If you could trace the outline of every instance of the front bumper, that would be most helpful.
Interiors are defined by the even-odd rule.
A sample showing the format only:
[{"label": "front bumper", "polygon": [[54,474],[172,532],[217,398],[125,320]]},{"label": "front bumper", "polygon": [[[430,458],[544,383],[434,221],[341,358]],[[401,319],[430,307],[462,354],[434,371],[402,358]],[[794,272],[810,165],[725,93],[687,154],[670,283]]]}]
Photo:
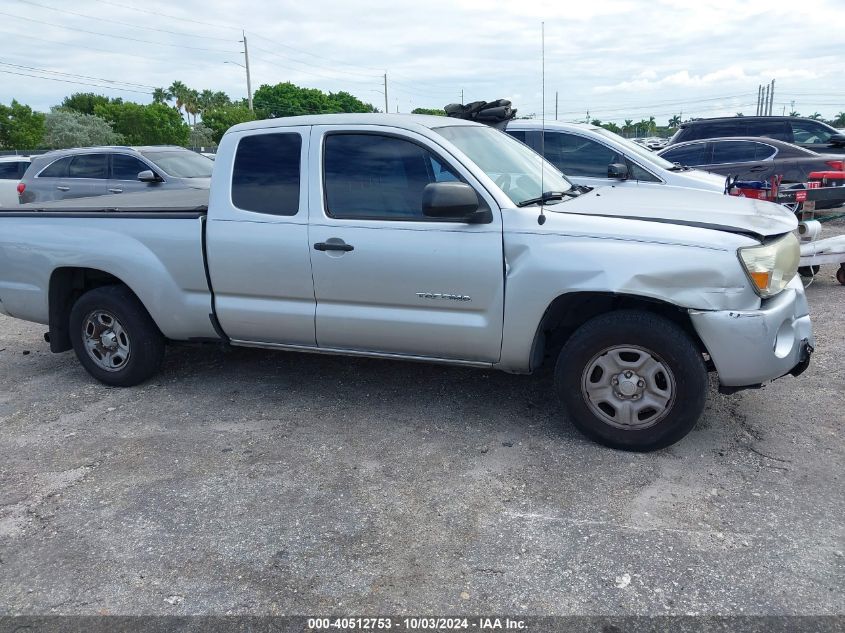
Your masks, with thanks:
[{"label": "front bumper", "polygon": [[717,370],[721,386],[729,387],[755,386],[790,373],[798,376],[807,366],[815,343],[803,285],[797,275],[787,287],[775,297],[763,301],[760,309],[747,311],[689,311],[693,326],[703,342]]}]

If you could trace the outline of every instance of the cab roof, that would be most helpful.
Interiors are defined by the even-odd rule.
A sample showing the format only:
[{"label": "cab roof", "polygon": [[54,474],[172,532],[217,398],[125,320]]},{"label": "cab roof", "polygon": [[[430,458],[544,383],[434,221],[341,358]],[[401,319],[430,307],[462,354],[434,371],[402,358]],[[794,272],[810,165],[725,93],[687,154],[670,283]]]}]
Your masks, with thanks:
[{"label": "cab roof", "polygon": [[460,119],[443,116],[408,114],[362,113],[340,113],[334,114],[307,115],[260,120],[238,124],[229,129],[227,133],[251,130],[281,127],[325,125],[375,125],[396,127],[413,130],[423,128],[431,129],[449,126],[475,126],[486,127],[480,124]]}]

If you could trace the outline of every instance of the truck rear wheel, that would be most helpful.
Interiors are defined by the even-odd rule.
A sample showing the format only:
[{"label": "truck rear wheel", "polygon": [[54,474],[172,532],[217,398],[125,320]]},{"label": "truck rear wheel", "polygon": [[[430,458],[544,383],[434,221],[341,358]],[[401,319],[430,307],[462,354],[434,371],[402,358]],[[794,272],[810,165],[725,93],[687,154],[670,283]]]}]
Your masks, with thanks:
[{"label": "truck rear wheel", "polygon": [[164,356],[165,346],[164,338],[142,304],[127,287],[119,285],[98,287],[83,294],[72,307],[69,323],[72,344],[79,361],[92,376],[105,384],[124,387],[134,386],[146,380],[158,372]]},{"label": "truck rear wheel", "polygon": [[555,371],[555,385],[571,420],[579,430],[592,439],[613,448],[635,451],[651,451],[673,444],[690,432],[702,413],[708,388],[707,372],[702,356],[689,336],[672,321],[649,312],[624,310],[604,314],[590,320],[574,333],[560,352]]}]

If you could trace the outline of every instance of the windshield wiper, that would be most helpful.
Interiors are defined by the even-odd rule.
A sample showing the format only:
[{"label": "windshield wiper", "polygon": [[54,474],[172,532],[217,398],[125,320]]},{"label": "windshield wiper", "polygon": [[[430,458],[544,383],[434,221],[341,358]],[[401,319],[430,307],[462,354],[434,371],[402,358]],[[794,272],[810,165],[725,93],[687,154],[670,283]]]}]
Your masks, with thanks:
[{"label": "windshield wiper", "polygon": [[560,200],[566,197],[577,197],[581,193],[571,190],[566,191],[550,191],[544,192],[541,196],[527,199],[517,203],[516,207],[524,207],[536,204],[544,204],[547,202],[554,200]]}]

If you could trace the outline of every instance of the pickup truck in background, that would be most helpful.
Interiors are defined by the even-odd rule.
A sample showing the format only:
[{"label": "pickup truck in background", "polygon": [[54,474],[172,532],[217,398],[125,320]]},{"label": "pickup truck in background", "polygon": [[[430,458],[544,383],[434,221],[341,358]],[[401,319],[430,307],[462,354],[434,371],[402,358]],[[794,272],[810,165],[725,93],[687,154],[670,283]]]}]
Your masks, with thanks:
[{"label": "pickup truck in background", "polygon": [[804,371],[814,342],[803,286],[797,277],[796,217],[778,205],[678,188],[578,188],[528,147],[496,129],[454,118],[366,113],[283,118],[239,124],[227,132],[220,145],[207,201],[191,190],[48,203],[0,213],[0,313],[48,325],[47,339],[54,353],[73,349],[88,373],[108,385],[133,386],[158,372],[168,341],[215,341],[238,346],[437,362],[522,373],[532,373],[548,359],[555,363],[555,387],[569,418],[584,434],[611,447],[647,451],[671,444],[689,432],[704,409],[709,371],[717,371],[722,390],[732,391]]}]

